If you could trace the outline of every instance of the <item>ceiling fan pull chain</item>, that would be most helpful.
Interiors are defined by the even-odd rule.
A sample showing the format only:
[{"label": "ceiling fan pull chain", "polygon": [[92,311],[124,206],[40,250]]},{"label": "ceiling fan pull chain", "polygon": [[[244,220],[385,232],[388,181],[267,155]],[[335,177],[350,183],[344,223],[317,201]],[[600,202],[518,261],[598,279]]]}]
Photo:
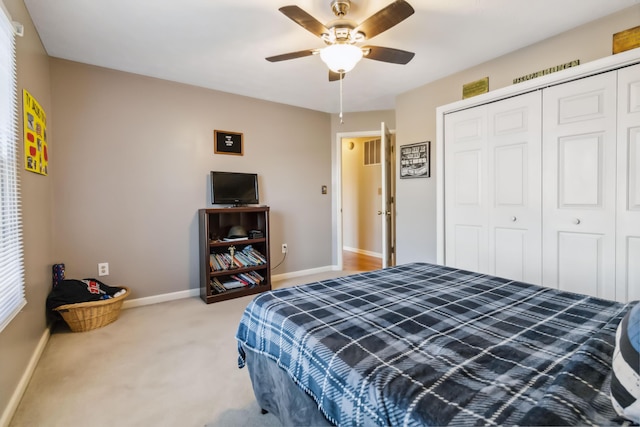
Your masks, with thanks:
[{"label": "ceiling fan pull chain", "polygon": [[344,73],[340,72],[340,116],[339,114],[340,120],[340,124],[344,124],[343,117],[343,77]]}]

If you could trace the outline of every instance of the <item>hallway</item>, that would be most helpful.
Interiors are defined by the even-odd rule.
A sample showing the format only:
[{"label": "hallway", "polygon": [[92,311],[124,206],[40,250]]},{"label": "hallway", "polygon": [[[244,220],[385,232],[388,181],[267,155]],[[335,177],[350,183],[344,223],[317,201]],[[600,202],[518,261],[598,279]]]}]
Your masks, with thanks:
[{"label": "hallway", "polygon": [[382,268],[382,260],[376,257],[365,255],[350,251],[343,250],[343,271],[370,271]]}]

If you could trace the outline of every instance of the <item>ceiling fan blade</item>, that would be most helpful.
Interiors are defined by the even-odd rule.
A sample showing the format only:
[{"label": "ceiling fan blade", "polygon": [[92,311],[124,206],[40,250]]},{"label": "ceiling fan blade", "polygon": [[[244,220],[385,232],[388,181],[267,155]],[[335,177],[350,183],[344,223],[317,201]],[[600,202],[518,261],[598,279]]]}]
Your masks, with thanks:
[{"label": "ceiling fan blade", "polygon": [[355,30],[364,34],[367,39],[370,39],[396,25],[413,14],[415,12],[412,6],[404,0],[397,0],[387,6],[368,18],[358,26]]},{"label": "ceiling fan blade", "polygon": [[[335,72],[331,70],[329,70],[329,81],[331,82],[340,80],[340,73]],[[346,76],[346,73],[343,73],[342,78],[343,80]]]},{"label": "ceiling fan blade", "polygon": [[328,34],[329,30],[321,23],[312,16],[298,6],[291,5],[289,6],[284,6],[279,9],[282,13],[301,26],[310,32],[319,37],[326,33]]},{"label": "ceiling fan blade", "polygon": [[309,56],[315,54],[317,51],[317,49],[310,49],[308,50],[298,51],[264,58],[268,61],[272,62],[276,62],[293,59]]},{"label": "ceiling fan blade", "polygon": [[405,65],[415,56],[415,53],[393,48],[374,46],[363,46],[362,48],[365,53],[364,58],[385,62]]}]

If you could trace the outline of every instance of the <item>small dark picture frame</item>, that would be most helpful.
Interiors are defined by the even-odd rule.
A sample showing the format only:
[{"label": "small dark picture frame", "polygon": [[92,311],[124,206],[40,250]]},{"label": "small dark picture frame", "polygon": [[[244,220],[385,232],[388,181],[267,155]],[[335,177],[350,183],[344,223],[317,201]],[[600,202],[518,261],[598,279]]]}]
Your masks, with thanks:
[{"label": "small dark picture frame", "polygon": [[214,153],[218,154],[243,155],[243,133],[231,132],[219,130],[214,130]]},{"label": "small dark picture frame", "polygon": [[430,141],[427,141],[408,145],[400,146],[400,179],[417,178],[426,178],[430,177]]}]

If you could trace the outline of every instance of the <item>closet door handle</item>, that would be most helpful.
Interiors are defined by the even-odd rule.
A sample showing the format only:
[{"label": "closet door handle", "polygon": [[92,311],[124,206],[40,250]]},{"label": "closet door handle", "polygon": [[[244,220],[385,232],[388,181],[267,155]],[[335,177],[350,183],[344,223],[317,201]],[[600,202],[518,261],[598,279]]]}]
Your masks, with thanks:
[{"label": "closet door handle", "polygon": [[575,225],[579,225],[581,222],[582,221],[578,218],[575,218],[573,221],[573,222]]},{"label": "closet door handle", "polygon": [[517,217],[516,216],[512,216],[511,219],[512,222],[516,222],[517,221]]}]

